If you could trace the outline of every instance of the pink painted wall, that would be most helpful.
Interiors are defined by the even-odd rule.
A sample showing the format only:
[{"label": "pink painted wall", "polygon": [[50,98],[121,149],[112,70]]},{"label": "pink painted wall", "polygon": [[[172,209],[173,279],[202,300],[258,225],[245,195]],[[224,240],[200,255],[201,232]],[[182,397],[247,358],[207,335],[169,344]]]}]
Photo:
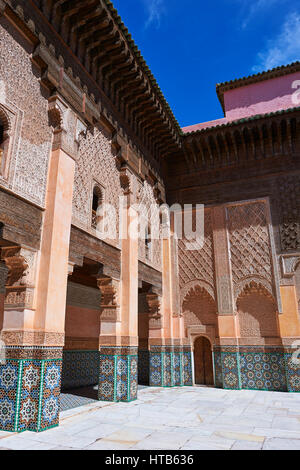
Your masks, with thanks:
[{"label": "pink painted wall", "polygon": [[98,338],[100,334],[100,311],[98,310],[86,309],[78,307],[67,305],[66,310],[66,315],[65,334],[67,337],[94,338]]},{"label": "pink painted wall", "polygon": [[300,105],[292,102],[292,95],[297,90],[292,88],[293,81],[300,80],[300,72],[295,73],[245,86],[224,92],[224,98],[226,114],[226,120],[231,121],[254,115],[275,112],[282,109],[292,108]]}]

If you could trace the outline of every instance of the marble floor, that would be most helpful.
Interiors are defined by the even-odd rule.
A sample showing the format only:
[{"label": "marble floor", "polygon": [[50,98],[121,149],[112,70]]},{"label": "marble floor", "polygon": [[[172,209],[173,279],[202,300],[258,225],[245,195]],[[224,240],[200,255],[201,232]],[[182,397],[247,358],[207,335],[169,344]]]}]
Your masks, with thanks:
[{"label": "marble floor", "polygon": [[244,391],[232,391],[201,387],[187,387],[170,389],[144,388],[139,391],[139,399],[131,403],[120,403],[92,402],[81,407],[61,412],[61,427],[37,434],[28,431],[18,435],[0,432],[0,449],[49,450],[79,449],[88,450],[139,450],[143,449],[158,450],[275,450],[300,449],[300,394],[290,393]]}]

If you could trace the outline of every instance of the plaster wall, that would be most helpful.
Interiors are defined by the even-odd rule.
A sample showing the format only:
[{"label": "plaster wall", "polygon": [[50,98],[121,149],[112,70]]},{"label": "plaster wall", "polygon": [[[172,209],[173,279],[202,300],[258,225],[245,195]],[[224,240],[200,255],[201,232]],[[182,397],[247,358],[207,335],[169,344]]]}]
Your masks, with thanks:
[{"label": "plaster wall", "polygon": [[299,89],[300,81],[297,88],[292,88],[293,83],[300,80],[300,72],[296,72],[285,76],[263,81],[246,86],[244,86],[224,92],[224,98],[226,117],[227,121],[237,120],[255,115],[269,113],[296,107],[300,105],[299,92],[297,97],[298,105],[293,101],[293,94]]}]

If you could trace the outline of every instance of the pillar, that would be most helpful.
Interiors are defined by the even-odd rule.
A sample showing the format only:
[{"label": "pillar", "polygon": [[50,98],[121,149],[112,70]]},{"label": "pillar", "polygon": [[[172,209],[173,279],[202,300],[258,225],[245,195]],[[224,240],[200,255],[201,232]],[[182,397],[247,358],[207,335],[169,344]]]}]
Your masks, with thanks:
[{"label": "pillar", "polygon": [[137,214],[131,206],[134,201],[134,196],[131,189],[131,181],[133,177],[128,168],[123,168],[121,172],[121,183],[124,190],[124,197],[120,215],[121,255],[121,279],[118,287],[113,279],[109,281],[101,280],[103,284],[101,291],[107,282],[107,292],[109,300],[108,306],[104,306],[104,316],[113,307],[113,312],[114,321],[106,323],[105,330],[103,326],[103,313],[101,317],[101,332],[99,344],[100,348],[100,366],[99,399],[106,401],[131,402],[137,399],[138,377],[138,251],[137,224],[134,231],[134,227],[137,222]]},{"label": "pillar", "polygon": [[218,387],[228,389],[241,389],[240,376],[240,371],[237,323],[237,317],[234,302],[233,287],[230,258],[230,253],[226,219],[226,207],[222,206],[212,208],[213,231],[214,253],[218,318],[218,344],[214,344],[214,353],[215,385]]},{"label": "pillar", "polygon": [[186,342],[184,342],[184,325],[182,313],[180,310],[179,286],[177,252],[177,240],[175,235],[171,233],[168,227],[164,227],[162,231],[163,235],[162,242],[162,295],[160,311],[161,315],[161,328],[156,330],[155,334],[150,330],[149,344],[150,362],[150,386],[171,387],[189,385],[193,385],[192,376],[192,367],[191,346]]},{"label": "pillar", "polygon": [[283,313],[279,315],[279,321],[280,333],[283,344],[287,389],[290,392],[300,392],[300,325],[296,287],[293,285],[280,286]]},{"label": "pillar", "polygon": [[49,103],[49,116],[54,128],[52,151],[49,157],[49,169],[40,249],[37,253],[25,247],[7,248],[2,255],[9,269],[7,285],[2,337],[5,343],[6,359],[5,364],[0,366],[0,430],[19,432],[28,430],[37,432],[58,426],[59,422],[59,404],[61,377],[62,355],[64,339],[65,309],[68,267],[69,245],[72,211],[73,187],[77,146],[76,142],[68,137],[75,136],[75,129],[67,127],[77,119],[66,119],[66,115],[71,112],[63,101],[58,97],[52,97]]},{"label": "pillar", "polygon": [[4,262],[0,262],[0,332],[2,331],[4,318],[4,306],[6,287],[6,282],[8,273],[8,269],[5,263]]}]

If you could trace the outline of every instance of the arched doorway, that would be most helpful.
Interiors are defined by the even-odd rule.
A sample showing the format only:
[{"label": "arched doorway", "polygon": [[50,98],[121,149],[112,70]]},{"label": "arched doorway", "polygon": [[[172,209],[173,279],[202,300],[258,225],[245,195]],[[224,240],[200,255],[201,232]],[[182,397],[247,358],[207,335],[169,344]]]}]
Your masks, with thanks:
[{"label": "arched doorway", "polygon": [[195,379],[195,384],[202,385],[214,385],[213,368],[212,351],[210,342],[206,337],[201,336],[196,339],[194,345],[194,357]]}]

